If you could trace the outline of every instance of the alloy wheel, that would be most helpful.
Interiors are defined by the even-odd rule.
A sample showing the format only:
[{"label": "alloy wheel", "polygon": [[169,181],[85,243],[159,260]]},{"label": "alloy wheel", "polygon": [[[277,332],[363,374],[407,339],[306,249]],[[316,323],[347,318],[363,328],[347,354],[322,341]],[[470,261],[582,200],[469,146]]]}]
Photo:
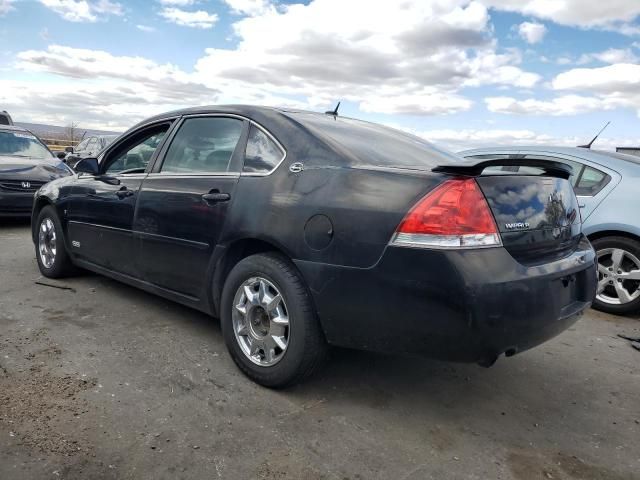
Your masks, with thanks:
[{"label": "alloy wheel", "polygon": [[628,251],[618,248],[608,248],[597,251],[598,261],[598,286],[596,298],[603,303],[614,305],[623,305],[633,301],[640,297],[640,260]]},{"label": "alloy wheel", "polygon": [[57,249],[56,244],[56,235],[55,226],[51,218],[43,218],[39,228],[38,245],[40,259],[45,268],[52,268],[55,262]]},{"label": "alloy wheel", "polygon": [[282,359],[288,346],[290,334],[288,311],[283,297],[273,283],[262,277],[252,277],[241,284],[234,297],[232,320],[235,337],[244,355],[257,365],[266,367],[274,365]]}]

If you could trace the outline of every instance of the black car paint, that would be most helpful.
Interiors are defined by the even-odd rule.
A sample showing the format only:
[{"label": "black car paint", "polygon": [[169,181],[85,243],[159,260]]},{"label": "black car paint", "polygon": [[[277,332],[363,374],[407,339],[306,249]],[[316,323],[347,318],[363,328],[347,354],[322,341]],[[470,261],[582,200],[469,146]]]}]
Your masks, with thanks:
[{"label": "black car paint", "polygon": [[30,132],[22,127],[12,126],[0,126],[0,132],[9,132],[26,133],[37,139],[50,154],[48,158],[39,158],[21,157],[10,155],[0,155],[0,217],[30,217],[35,192],[46,183],[59,178],[71,175],[71,171],[51,153],[43,142]]},{"label": "black car paint", "polygon": [[[438,151],[425,151],[423,166],[402,168],[367,164],[362,152],[351,153],[318,131],[316,122],[342,122],[341,118],[312,117],[314,122],[305,122],[305,114],[265,108],[234,106],[190,109],[155,117],[143,123],[173,122],[144,174],[116,175],[119,185],[108,184],[98,176],[80,174],[52,182],[38,191],[33,215],[45,204],[54,204],[65,231],[65,243],[75,263],[217,316],[221,289],[230,266],[244,253],[269,249],[280,251],[295,263],[307,284],[329,343],[372,350],[422,353],[459,361],[487,361],[500,354],[522,351],[562,331],[589,306],[595,292],[595,255],[578,226],[549,215],[532,231],[501,234],[506,247],[466,250],[431,250],[388,246],[394,231],[411,207],[425,194],[452,176],[432,171],[437,165],[457,160]],[[159,164],[181,119],[193,115],[232,115],[262,125],[287,150],[282,164],[268,175],[240,174],[189,176],[158,174]],[[566,216],[575,215],[575,197],[560,202],[551,195],[532,206],[542,217],[560,207]],[[541,238],[552,241],[552,251],[520,261],[507,249],[524,249]],[[499,177],[504,189],[506,182],[549,182],[547,177],[509,177]],[[213,191],[229,194],[229,200],[208,205],[201,196]],[[101,158],[136,132],[143,124],[132,128],[102,154]],[[499,211],[500,222],[517,222],[517,211]],[[487,197],[494,177],[481,177],[479,182]],[[241,162],[246,134],[234,152],[234,162]],[[550,179],[561,192],[565,190],[564,180]],[[496,198],[489,198],[495,213],[502,207]],[[302,163],[302,172],[289,171],[290,164]],[[124,187],[133,194],[124,197],[118,193]]]}]

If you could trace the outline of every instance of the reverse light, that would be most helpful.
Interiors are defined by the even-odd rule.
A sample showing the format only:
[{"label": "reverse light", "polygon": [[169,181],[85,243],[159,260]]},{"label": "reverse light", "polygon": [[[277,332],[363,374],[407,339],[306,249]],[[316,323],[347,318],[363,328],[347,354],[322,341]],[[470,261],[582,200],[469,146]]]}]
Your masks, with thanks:
[{"label": "reverse light", "polygon": [[502,241],[488,203],[474,178],[460,178],[446,181],[425,196],[413,207],[400,224],[391,241],[390,245],[429,248],[479,248],[500,246]]}]

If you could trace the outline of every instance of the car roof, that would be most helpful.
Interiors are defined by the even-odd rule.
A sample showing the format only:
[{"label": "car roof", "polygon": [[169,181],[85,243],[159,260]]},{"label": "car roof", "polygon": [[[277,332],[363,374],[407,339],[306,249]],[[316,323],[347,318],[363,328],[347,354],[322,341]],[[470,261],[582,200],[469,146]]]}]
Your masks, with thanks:
[{"label": "car roof", "polygon": [[142,125],[185,115],[192,115],[216,113],[220,113],[235,114],[251,118],[257,115],[275,112],[281,112],[282,110],[274,107],[243,105],[210,105],[206,106],[201,106],[179,109],[159,114],[155,116],[146,119],[133,126],[130,131]]},{"label": "car roof", "polygon": [[597,150],[578,147],[544,146],[537,145],[533,146],[523,145],[515,145],[513,146],[505,146],[487,147],[468,150],[458,152],[459,155],[465,157],[473,155],[478,155],[504,152],[523,151],[536,152],[542,154],[556,154],[565,155],[592,162],[607,167],[624,170],[640,168],[640,157],[611,151]]}]

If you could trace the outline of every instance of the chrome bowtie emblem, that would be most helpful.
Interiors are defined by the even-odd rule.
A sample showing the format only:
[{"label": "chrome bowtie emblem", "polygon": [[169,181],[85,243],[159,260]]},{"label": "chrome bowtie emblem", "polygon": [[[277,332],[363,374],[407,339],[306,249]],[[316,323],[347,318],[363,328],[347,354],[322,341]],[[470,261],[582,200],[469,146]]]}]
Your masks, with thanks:
[{"label": "chrome bowtie emblem", "polygon": [[23,181],[21,184],[22,188],[27,189],[31,187],[31,186],[30,182]]},{"label": "chrome bowtie emblem", "polygon": [[509,223],[505,224],[506,229],[512,230],[515,229],[526,229],[530,228],[530,224],[525,222],[518,222],[514,223]]}]

